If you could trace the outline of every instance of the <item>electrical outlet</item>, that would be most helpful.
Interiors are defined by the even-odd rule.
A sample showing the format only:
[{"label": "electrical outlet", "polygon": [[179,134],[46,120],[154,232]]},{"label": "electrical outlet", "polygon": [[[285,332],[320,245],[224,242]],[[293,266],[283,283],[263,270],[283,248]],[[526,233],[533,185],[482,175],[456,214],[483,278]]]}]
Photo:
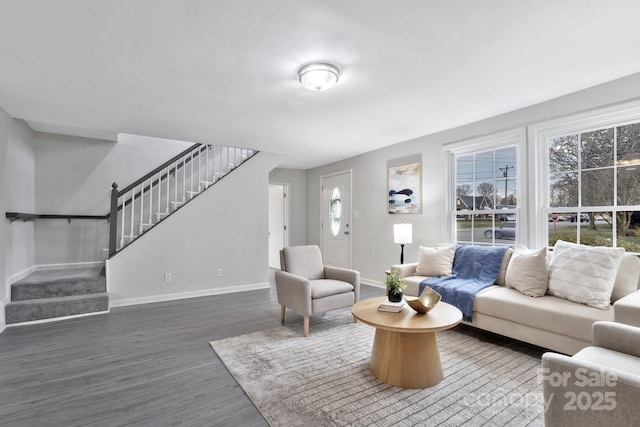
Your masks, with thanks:
[{"label": "electrical outlet", "polygon": [[164,281],[166,282],[170,282],[172,279],[171,273],[165,273],[164,276]]},{"label": "electrical outlet", "polygon": [[218,268],[217,272],[217,276],[220,277],[224,276],[223,275],[223,270],[222,268]]}]

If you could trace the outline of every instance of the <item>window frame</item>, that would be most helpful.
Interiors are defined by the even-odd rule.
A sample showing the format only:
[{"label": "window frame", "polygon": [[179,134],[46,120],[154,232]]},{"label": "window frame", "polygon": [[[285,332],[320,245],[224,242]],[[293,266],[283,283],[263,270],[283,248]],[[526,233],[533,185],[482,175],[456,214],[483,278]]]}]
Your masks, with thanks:
[{"label": "window frame", "polygon": [[564,211],[578,214],[600,210],[613,211],[624,210],[625,206],[617,206],[617,193],[614,193],[613,206],[588,206],[561,208],[550,207],[548,143],[549,139],[564,136],[570,134],[581,134],[609,127],[617,127],[640,122],[640,101],[632,102],[586,112],[532,125],[528,129],[528,138],[530,142],[527,157],[532,160],[531,192],[529,196],[532,200],[531,234],[533,247],[548,247],[549,238],[548,227],[548,215],[554,211],[560,213]]},{"label": "window frame", "polygon": [[[468,139],[444,145],[447,157],[448,174],[448,188],[445,206],[447,222],[445,236],[448,242],[458,243],[456,228],[456,216],[462,214],[470,214],[474,211],[458,211],[456,205],[457,196],[456,169],[456,161],[458,157],[495,151],[512,147],[516,147],[516,192],[518,199],[517,208],[507,210],[516,214],[516,238],[513,244],[505,245],[494,241],[487,245],[496,246],[516,246],[527,242],[527,231],[525,225],[528,219],[527,208],[527,199],[524,186],[526,174],[525,163],[523,157],[526,153],[526,128],[518,128],[505,131]],[[495,209],[481,211],[487,214],[498,214],[506,211]],[[470,244],[487,244],[476,242]],[[494,220],[494,226],[498,225]]]}]

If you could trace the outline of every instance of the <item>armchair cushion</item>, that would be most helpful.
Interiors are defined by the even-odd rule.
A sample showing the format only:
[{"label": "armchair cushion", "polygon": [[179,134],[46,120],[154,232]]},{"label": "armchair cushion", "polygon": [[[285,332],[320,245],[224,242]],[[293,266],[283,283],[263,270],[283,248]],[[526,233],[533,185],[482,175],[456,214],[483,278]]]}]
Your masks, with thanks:
[{"label": "armchair cushion", "polygon": [[611,369],[620,370],[640,377],[640,359],[639,357],[605,348],[589,346],[576,353],[573,357],[575,360],[588,362],[603,366]]},{"label": "armchair cushion", "polygon": [[350,283],[338,280],[324,279],[310,281],[311,293],[311,299],[317,299],[333,295],[350,292],[354,292],[354,287]]},{"label": "armchair cushion", "polygon": [[283,252],[285,263],[286,271],[295,275],[301,276],[311,280],[324,279],[324,266],[322,260],[322,256],[319,247],[315,245],[309,245],[307,246],[285,247]]}]

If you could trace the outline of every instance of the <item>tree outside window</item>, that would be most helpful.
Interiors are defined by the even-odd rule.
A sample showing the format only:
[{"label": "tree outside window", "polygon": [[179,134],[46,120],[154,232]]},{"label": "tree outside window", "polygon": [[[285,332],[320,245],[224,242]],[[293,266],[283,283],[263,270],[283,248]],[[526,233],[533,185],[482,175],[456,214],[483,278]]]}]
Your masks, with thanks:
[{"label": "tree outside window", "polygon": [[548,141],[549,179],[549,209],[557,212],[549,230],[549,244],[552,245],[559,239],[591,245],[614,246],[621,246],[632,252],[640,252],[640,122],[551,138]]}]

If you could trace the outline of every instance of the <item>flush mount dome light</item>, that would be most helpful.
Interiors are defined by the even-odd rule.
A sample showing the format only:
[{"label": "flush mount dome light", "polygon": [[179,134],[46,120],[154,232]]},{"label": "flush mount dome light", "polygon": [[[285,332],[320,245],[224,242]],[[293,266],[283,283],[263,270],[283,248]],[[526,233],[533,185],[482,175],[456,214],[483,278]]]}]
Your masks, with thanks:
[{"label": "flush mount dome light", "polygon": [[301,67],[298,73],[300,83],[306,88],[312,90],[319,91],[328,89],[332,87],[337,83],[339,75],[338,69],[333,65],[326,63],[312,63]]}]

